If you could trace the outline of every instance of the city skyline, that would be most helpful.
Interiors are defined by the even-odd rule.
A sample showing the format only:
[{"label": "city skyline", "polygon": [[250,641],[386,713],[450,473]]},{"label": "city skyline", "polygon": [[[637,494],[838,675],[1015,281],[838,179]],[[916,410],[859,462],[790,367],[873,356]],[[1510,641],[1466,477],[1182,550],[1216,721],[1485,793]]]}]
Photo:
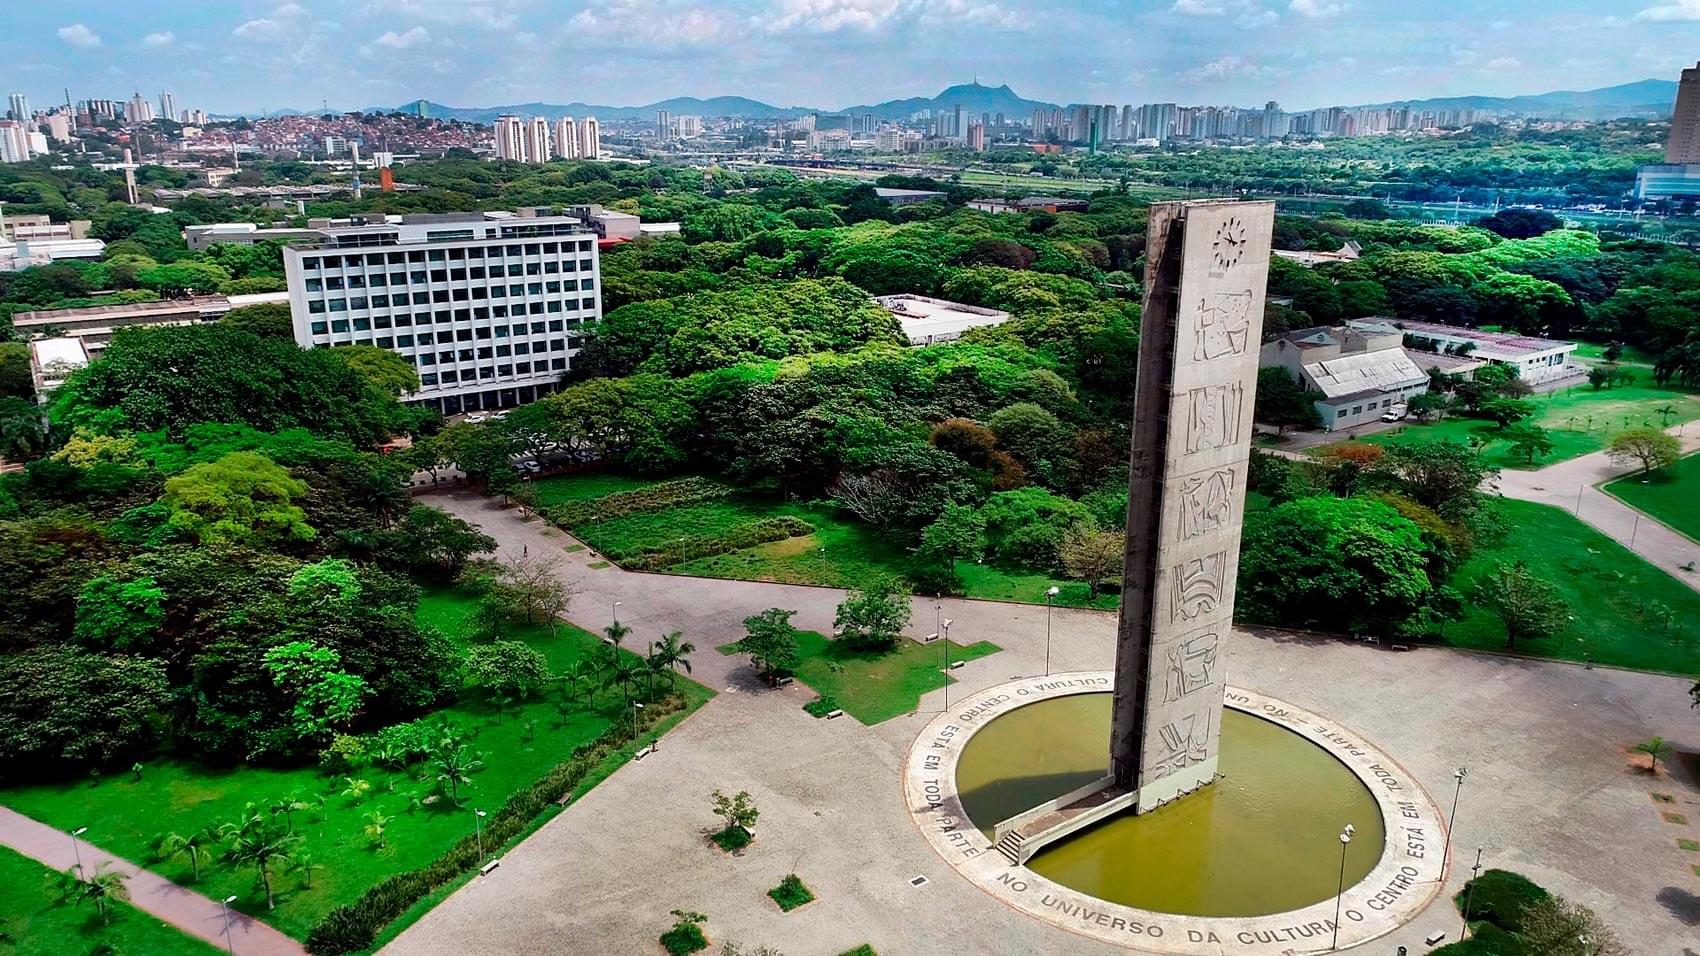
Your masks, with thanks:
[{"label": "city skyline", "polygon": [[[1059,103],[1165,101],[1248,105],[1272,98],[1297,108],[1458,95],[1514,95],[1599,87],[1673,74],[1694,59],[1689,48],[1700,35],[1700,0],[1631,0],[1609,15],[1584,1],[1402,4],[1379,0],[1167,0],[1145,3],[1042,5],[1032,0],[748,0],[695,7],[673,0],[600,0],[569,5],[517,0],[374,0],[351,6],[318,1],[248,4],[215,10],[187,4],[121,5],[105,1],[16,11],[0,49],[14,67],[11,86],[38,104],[61,102],[67,85],[75,98],[112,95],[121,86],[221,113],[313,108],[326,99],[344,110],[422,98],[466,106],[545,101],[638,105],[675,96],[742,95],[779,105],[827,109],[918,95],[973,77],[993,86],[1006,82],[1025,96]],[[1033,30],[1041,24],[1054,39],[1034,45]],[[585,70],[587,62],[620,66]]]}]

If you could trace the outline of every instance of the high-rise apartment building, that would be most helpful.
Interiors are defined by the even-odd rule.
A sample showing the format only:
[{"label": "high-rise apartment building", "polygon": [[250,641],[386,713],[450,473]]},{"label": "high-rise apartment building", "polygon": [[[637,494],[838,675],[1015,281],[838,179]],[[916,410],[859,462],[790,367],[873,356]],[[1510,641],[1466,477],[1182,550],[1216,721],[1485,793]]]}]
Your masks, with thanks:
[{"label": "high-rise apartment building", "polygon": [[27,97],[25,93],[11,93],[8,99],[8,113],[7,118],[19,121],[28,121],[32,115],[29,109]]},{"label": "high-rise apartment building", "polygon": [[676,138],[670,113],[666,110],[657,110],[656,135],[658,140],[665,142]]},{"label": "high-rise apartment building", "polygon": [[494,125],[494,138],[495,154],[498,159],[523,161],[525,157],[525,125],[519,117],[512,115],[502,115],[497,118]]},{"label": "high-rise apartment building", "polygon": [[139,91],[135,91],[131,99],[126,103],[124,115],[126,121],[130,123],[144,123],[152,121],[155,117],[153,106],[147,99],[142,97]]},{"label": "high-rise apartment building", "polygon": [[559,118],[555,123],[554,131],[555,148],[558,156],[567,159],[575,159],[580,157],[580,145],[577,124],[572,116]]},{"label": "high-rise apartment building", "polygon": [[976,151],[984,151],[986,147],[986,126],[977,122],[968,128],[966,141],[969,149]]},{"label": "high-rise apartment building", "polygon": [[600,136],[598,120],[593,116],[585,118],[580,125],[580,158],[594,160],[600,158]]},{"label": "high-rise apartment building", "polygon": [[398,222],[322,230],[319,242],[285,247],[284,260],[296,341],[305,348],[365,343],[394,352],[415,364],[421,388],[404,400],[430,404],[446,414],[509,406],[554,392],[582,341],[582,329],[600,318],[600,276],[596,236],[573,217],[519,218],[505,212],[402,216]]},{"label": "high-rise apartment building", "polygon": [[24,162],[31,158],[30,142],[26,125],[19,120],[0,120],[0,163],[9,163]]},{"label": "high-rise apartment building", "polygon": [[530,118],[526,125],[525,146],[525,161],[534,164],[547,163],[551,157],[549,137],[549,123],[545,117],[538,116]]},{"label": "high-rise apartment building", "polygon": [[161,91],[159,95],[159,118],[175,122],[180,118],[176,107],[174,95],[169,92]]},{"label": "high-rise apartment building", "polygon": [[1700,63],[1694,68],[1684,69],[1681,75],[1665,156],[1666,164],[1700,164]]}]

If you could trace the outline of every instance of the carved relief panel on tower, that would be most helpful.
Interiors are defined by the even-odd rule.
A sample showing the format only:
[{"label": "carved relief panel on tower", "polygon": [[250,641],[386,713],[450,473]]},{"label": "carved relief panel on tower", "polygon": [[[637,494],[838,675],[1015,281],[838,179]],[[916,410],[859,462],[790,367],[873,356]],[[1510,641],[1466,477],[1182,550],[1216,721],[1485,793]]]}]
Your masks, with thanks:
[{"label": "carved relief panel on tower", "polygon": [[1234,494],[1236,486],[1236,474],[1231,468],[1219,468],[1203,474],[1181,479],[1178,483],[1179,526],[1178,531],[1179,540],[1184,541],[1225,529],[1232,530]]},{"label": "carved relief panel on tower", "polygon": [[1226,448],[1238,440],[1244,412],[1245,388],[1237,382],[1189,389],[1186,398],[1186,415],[1185,452],[1189,454]]},{"label": "carved relief panel on tower", "polygon": [[1221,603],[1227,591],[1225,578],[1230,561],[1226,550],[1174,564],[1169,577],[1170,623],[1192,621],[1213,613]]},{"label": "carved relief panel on tower", "polygon": [[1173,703],[1207,689],[1214,683],[1221,640],[1220,633],[1210,631],[1171,644],[1163,654],[1164,668],[1164,704]]}]

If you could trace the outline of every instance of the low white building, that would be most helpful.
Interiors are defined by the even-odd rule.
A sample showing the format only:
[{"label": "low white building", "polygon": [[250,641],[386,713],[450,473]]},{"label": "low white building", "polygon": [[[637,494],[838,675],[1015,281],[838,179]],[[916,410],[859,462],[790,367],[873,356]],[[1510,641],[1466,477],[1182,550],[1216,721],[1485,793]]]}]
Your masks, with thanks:
[{"label": "low white building", "polygon": [[1011,318],[1007,312],[913,294],[898,294],[875,297],[874,301],[897,317],[904,333],[912,346],[932,345],[956,340],[968,329],[1001,324]]},{"label": "low white building", "polygon": [[90,360],[90,354],[81,339],[73,336],[61,336],[30,341],[32,379],[37,398],[45,403],[47,395],[62,384],[74,372],[88,365]]},{"label": "low white building", "polygon": [[1313,268],[1317,265],[1355,261],[1361,257],[1362,247],[1355,241],[1347,241],[1340,250],[1330,252],[1326,251],[1300,250],[1272,250],[1275,256],[1298,264],[1307,268]]},{"label": "low white building", "polygon": [[1571,364],[1570,356],[1578,347],[1572,342],[1416,321],[1380,319],[1363,319],[1347,323],[1352,327],[1396,328],[1411,340],[1412,347],[1419,350],[1424,348],[1444,354],[1465,356],[1511,367],[1524,382],[1532,386],[1581,374],[1580,367]]},{"label": "low white building", "polygon": [[1324,396],[1314,402],[1326,431],[1347,429],[1374,422],[1393,407],[1428,391],[1429,376],[1412,361],[1402,346],[1403,334],[1392,326],[1362,329],[1349,326],[1312,328],[1290,331],[1261,346],[1260,366],[1284,368],[1306,388]]}]

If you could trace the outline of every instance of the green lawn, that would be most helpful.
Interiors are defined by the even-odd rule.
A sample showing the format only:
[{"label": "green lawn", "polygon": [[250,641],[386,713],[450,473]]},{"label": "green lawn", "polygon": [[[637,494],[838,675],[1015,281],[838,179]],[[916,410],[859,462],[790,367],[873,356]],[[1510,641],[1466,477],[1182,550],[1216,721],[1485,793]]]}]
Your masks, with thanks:
[{"label": "green lawn", "polygon": [[532,482],[537,494],[539,507],[548,507],[571,501],[588,500],[615,493],[633,490],[656,483],[647,479],[601,472],[585,472],[576,474],[539,478]]},{"label": "green lawn", "polygon": [[[1700,594],[1561,509],[1508,499],[1499,501],[1513,530],[1503,545],[1476,553],[1459,571],[1452,584],[1465,595],[1500,562],[1523,561],[1567,601],[1575,620],[1570,630],[1547,640],[1525,642],[1516,648],[1517,653],[1575,661],[1590,659],[1600,664],[1690,675],[1700,666]],[[1459,647],[1504,650],[1506,633],[1497,616],[1471,605],[1463,621],[1446,625],[1446,642]],[[1652,609],[1660,604],[1674,611],[1669,628]]]},{"label": "green lawn", "polygon": [[[1700,419],[1700,397],[1680,391],[1659,388],[1647,383],[1627,387],[1596,391],[1586,385],[1570,387],[1559,392],[1530,398],[1540,409],[1531,421],[1547,430],[1556,447],[1553,452],[1535,461],[1534,468],[1602,450],[1613,435],[1630,426],[1673,424]],[[1448,439],[1469,442],[1474,438],[1485,442],[1483,460],[1494,467],[1523,469],[1531,466],[1523,459],[1512,454],[1508,444],[1498,439],[1499,429],[1490,422],[1458,416],[1431,423],[1411,423],[1402,428],[1369,435],[1357,440],[1377,444]],[[1668,406],[1674,412],[1667,416],[1658,415],[1657,410]]]},{"label": "green lawn", "polygon": [[[696,576],[852,588],[876,576],[903,576],[910,558],[907,549],[893,538],[825,503],[785,502],[758,496],[741,496],[631,514],[575,527],[569,530],[588,545],[614,558],[687,536],[717,534],[767,518],[796,517],[812,525],[814,533],[684,562],[665,569],[669,572]],[[1086,585],[1045,575],[963,562],[958,564],[967,597],[1043,604],[1047,588],[1058,586],[1057,606],[1116,608],[1116,594],[1103,594],[1091,602]],[[657,483],[618,476],[583,474],[545,480],[555,501],[582,500]]]},{"label": "green lawn", "polygon": [[1700,540],[1700,454],[1682,459],[1675,466],[1644,475],[1629,475],[1606,484],[1604,490],[1633,507],[1654,517],[1691,538]]},{"label": "green lawn", "polygon": [[55,905],[48,881],[52,871],[8,848],[0,847],[0,952],[22,956],[53,956],[100,951],[151,956],[212,956],[223,951],[125,903],[115,903],[110,912],[110,925],[106,925],[90,905]]},{"label": "green lawn", "polygon": [[[803,631],[798,633],[801,662],[795,676],[823,697],[832,697],[846,713],[867,726],[915,711],[922,695],[956,681],[945,673],[946,644],[939,642],[923,645],[904,638],[889,652],[858,652],[817,632]],[[967,646],[951,640],[948,647],[949,661],[971,660],[1000,651],[1000,647],[984,640]],[[729,646],[721,646],[720,652],[729,655],[737,653]]]},{"label": "green lawn", "polygon": [[[303,851],[323,867],[307,886],[298,874],[277,877],[278,909],[268,913],[252,872],[219,865],[204,871],[197,888],[211,896],[239,895],[237,907],[300,939],[333,907],[350,902],[383,876],[424,865],[472,829],[474,808],[493,810],[629,712],[617,691],[607,691],[588,706],[581,702],[562,718],[551,699],[530,702],[499,717],[492,706],[472,694],[440,713],[477,732],[471,747],[484,754],[485,768],[473,775],[474,786],[462,790],[462,808],[443,798],[430,807],[414,808],[410,799],[436,793],[436,782],[369,766],[354,775],[371,783],[372,793],[362,800],[340,795],[346,786],[342,774],[328,775],[317,768],[215,767],[180,759],[156,759],[145,764],[139,781],[128,773],[110,775],[97,785],[86,781],[39,784],[0,791],[0,803],[65,830],[87,825],[89,841],[181,882],[192,881],[190,867],[182,861],[155,862],[149,847],[156,836],[171,831],[185,834],[232,819],[249,800],[265,806],[292,795],[313,806],[292,815],[298,832],[305,837]],[[599,645],[598,638],[564,623],[553,636],[543,625],[506,635],[542,650],[556,672]],[[466,640],[470,599],[457,591],[439,591],[422,598],[418,617],[458,640]],[[373,810],[391,817],[386,848],[374,848],[362,832]],[[706,688],[681,678],[678,686],[695,707],[712,695]],[[669,726],[690,712],[689,708],[663,725]]]}]

